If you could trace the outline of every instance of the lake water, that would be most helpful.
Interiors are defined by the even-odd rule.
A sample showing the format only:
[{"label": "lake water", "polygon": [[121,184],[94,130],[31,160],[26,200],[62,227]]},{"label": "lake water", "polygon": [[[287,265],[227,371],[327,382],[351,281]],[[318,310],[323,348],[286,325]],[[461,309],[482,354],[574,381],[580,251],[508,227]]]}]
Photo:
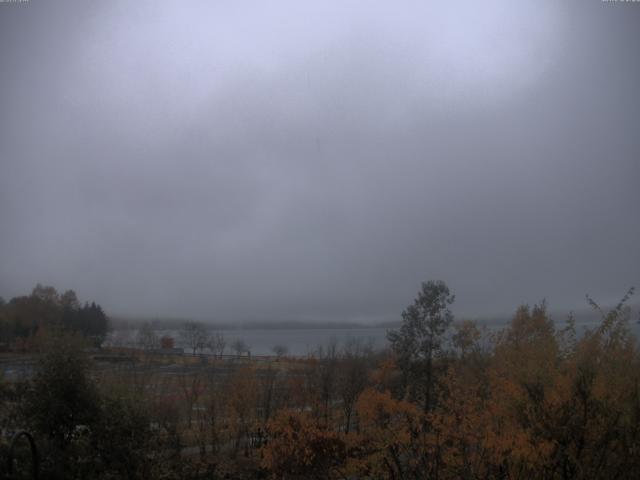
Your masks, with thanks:
[{"label": "lake water", "polygon": [[274,346],[281,345],[286,347],[289,354],[298,356],[311,354],[320,347],[324,349],[335,343],[339,349],[350,341],[357,341],[363,344],[369,344],[375,349],[383,349],[386,345],[386,328],[358,328],[356,329],[291,329],[247,330],[225,330],[221,332],[225,337],[228,345],[239,339],[249,345],[252,355],[272,355]]},{"label": "lake water", "polygon": [[[273,346],[280,345],[286,347],[289,355],[305,356],[314,352],[320,347],[325,349],[334,343],[341,349],[347,342],[356,341],[363,345],[370,345],[377,350],[384,348],[387,344],[386,337],[387,328],[358,328],[348,329],[328,328],[326,329],[229,329],[215,331],[224,335],[227,346],[224,354],[232,354],[231,346],[236,340],[241,340],[247,344],[252,355],[273,355]],[[135,346],[136,332],[135,330],[113,332],[108,338],[106,344],[125,346]],[[167,330],[156,331],[158,337],[165,335],[174,338],[176,347],[187,347],[181,341],[179,331]]]},{"label": "lake water", "polygon": [[[227,346],[224,354],[233,354],[231,346],[236,340],[242,340],[248,347],[252,355],[274,355],[273,348],[277,345],[286,347],[288,355],[307,356],[317,351],[319,347],[325,349],[334,343],[339,349],[343,347],[350,341],[356,341],[363,345],[369,345],[377,351],[388,346],[387,335],[388,328],[369,327],[371,328],[337,328],[315,329],[233,329],[215,330],[224,336]],[[121,330],[110,333],[105,344],[131,347],[136,346],[136,330]],[[174,338],[175,346],[184,348],[188,352],[187,346],[181,342],[180,332],[175,330],[159,330],[155,332],[159,338],[164,335]],[[576,330],[579,337],[586,328],[595,328],[599,322],[585,322],[576,324]],[[640,325],[636,322],[631,322],[630,327],[636,338],[640,338]],[[487,331],[495,331],[506,326],[502,324],[486,324]],[[558,322],[555,327],[559,329],[564,328],[564,322]]]}]

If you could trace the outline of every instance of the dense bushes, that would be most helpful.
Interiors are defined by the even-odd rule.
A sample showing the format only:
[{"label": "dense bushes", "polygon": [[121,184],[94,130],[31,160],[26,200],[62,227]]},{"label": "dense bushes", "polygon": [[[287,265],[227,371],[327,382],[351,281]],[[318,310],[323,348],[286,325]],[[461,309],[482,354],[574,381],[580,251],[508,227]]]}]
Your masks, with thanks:
[{"label": "dense bushes", "polygon": [[[104,392],[90,376],[90,365],[76,338],[65,336],[58,336],[48,352],[39,360],[33,379],[5,386],[3,402],[5,409],[2,419],[4,432],[25,428],[33,434],[40,453],[41,479],[111,479],[188,478],[189,465],[179,459],[179,452],[159,428],[153,429],[152,415],[144,401],[114,392]],[[6,457],[0,464],[6,465]]]}]

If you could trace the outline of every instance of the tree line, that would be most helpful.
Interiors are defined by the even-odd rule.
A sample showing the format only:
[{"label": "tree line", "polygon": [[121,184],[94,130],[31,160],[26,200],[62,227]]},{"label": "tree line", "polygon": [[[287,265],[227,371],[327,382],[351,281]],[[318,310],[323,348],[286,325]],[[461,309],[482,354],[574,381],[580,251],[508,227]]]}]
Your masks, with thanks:
[{"label": "tree line", "polygon": [[556,326],[544,303],[518,307],[507,327],[492,334],[469,321],[456,321],[450,309],[456,299],[445,283],[433,281],[422,284],[415,301],[402,312],[402,324],[388,333],[389,349],[379,353],[357,340],[318,349],[312,358],[278,358],[268,362],[218,358],[178,357],[171,363],[153,364],[143,356],[107,368],[92,366],[78,347],[78,337],[58,337],[29,380],[2,384],[3,406],[0,421],[5,431],[21,427],[32,431],[42,451],[44,478],[169,479],[265,478],[282,479],[581,479],[640,478],[640,351],[630,330],[632,289],[609,312],[587,299],[601,317],[599,325],[579,333],[574,317]]},{"label": "tree line", "polygon": [[33,289],[30,295],[19,296],[12,298],[7,302],[0,297],[0,341],[6,349],[12,349],[22,351],[28,351],[38,344],[40,339],[57,330],[61,330],[71,333],[76,333],[90,340],[95,346],[99,346],[106,336],[109,326],[109,321],[101,306],[94,302],[82,304],[73,290],[68,290],[60,294],[54,287],[38,284]]}]

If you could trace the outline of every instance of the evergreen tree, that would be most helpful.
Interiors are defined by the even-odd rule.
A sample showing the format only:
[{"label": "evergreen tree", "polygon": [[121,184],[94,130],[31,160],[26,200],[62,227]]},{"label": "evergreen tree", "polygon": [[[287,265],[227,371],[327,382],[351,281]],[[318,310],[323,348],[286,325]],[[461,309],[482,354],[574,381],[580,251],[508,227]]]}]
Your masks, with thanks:
[{"label": "evergreen tree", "polygon": [[412,305],[408,306],[402,313],[403,322],[399,330],[393,330],[388,333],[388,337],[403,374],[405,390],[408,386],[414,397],[422,397],[424,411],[430,410],[433,399],[434,367],[434,358],[442,352],[442,343],[445,333],[453,321],[453,315],[449,308],[455,298],[444,281],[429,281],[423,283],[417,297]]}]

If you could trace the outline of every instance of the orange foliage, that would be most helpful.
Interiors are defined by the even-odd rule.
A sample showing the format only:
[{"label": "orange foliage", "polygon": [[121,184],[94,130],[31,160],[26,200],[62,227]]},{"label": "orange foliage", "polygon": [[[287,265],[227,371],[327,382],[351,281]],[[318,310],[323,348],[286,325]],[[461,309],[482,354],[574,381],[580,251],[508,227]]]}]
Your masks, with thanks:
[{"label": "orange foliage", "polygon": [[336,432],[323,428],[309,413],[289,410],[282,410],[268,423],[267,430],[268,440],[267,444],[262,450],[263,459],[262,466],[270,471],[276,478],[326,478],[335,470],[341,468],[345,458],[345,444]]}]

